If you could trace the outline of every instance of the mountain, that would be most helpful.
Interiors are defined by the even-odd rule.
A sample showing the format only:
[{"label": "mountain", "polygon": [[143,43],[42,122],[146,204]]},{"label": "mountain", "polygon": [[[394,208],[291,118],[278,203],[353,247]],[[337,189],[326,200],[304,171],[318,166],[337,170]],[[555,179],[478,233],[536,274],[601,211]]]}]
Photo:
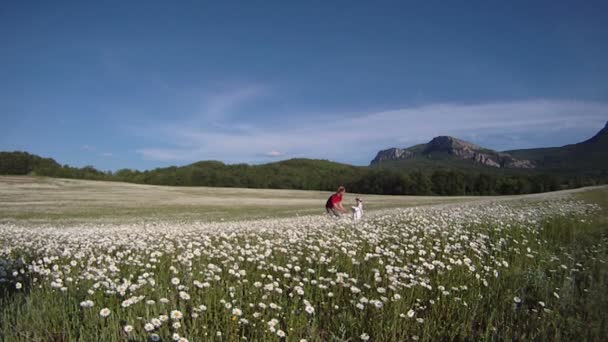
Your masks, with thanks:
[{"label": "mountain", "polygon": [[604,128],[591,138],[579,143],[556,147],[527,149],[513,150],[504,152],[512,155],[517,158],[521,158],[528,159],[534,162],[539,168],[551,170],[608,170],[608,121]]},{"label": "mountain", "polygon": [[371,163],[372,166],[381,164],[388,161],[415,161],[421,159],[444,161],[453,160],[461,160],[480,165],[498,168],[520,168],[529,169],[537,167],[534,163],[529,160],[521,158],[517,158],[507,153],[503,153],[488,149],[482,147],[460,139],[449,136],[439,136],[432,139],[429,143],[417,145],[404,149],[396,148],[392,148],[378,152],[378,153]]},{"label": "mountain", "polygon": [[448,136],[439,136],[432,139],[429,143],[417,145],[407,148],[392,148],[378,152],[376,156],[371,162],[370,166],[383,166],[401,169],[436,169],[440,168],[463,169],[498,169],[521,170],[532,169],[539,171],[553,171],[571,173],[581,172],[586,173],[606,172],[608,168],[608,124],[594,136],[584,142],[557,147],[512,150],[500,152],[485,148],[460,139]]}]

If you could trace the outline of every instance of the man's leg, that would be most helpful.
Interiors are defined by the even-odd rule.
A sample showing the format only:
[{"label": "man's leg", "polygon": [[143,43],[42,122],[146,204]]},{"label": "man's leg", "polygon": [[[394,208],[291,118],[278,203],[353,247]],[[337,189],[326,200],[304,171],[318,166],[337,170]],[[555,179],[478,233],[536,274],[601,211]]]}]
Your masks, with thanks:
[{"label": "man's leg", "polygon": [[335,208],[331,208],[333,214],[336,218],[340,218],[341,216],[340,212]]},{"label": "man's leg", "polygon": [[340,215],[335,208],[331,207],[326,207],[326,210],[328,214],[333,215],[333,217],[338,217],[339,219]]}]

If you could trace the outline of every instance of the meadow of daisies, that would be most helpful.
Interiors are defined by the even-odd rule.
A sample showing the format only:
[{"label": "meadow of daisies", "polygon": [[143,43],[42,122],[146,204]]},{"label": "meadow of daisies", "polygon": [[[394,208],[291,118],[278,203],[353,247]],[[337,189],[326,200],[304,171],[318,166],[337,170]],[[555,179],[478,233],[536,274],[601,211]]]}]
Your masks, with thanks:
[{"label": "meadow of daisies", "polygon": [[403,341],[410,340],[479,339],[601,340],[607,335],[608,236],[606,206],[606,189],[575,197],[454,204],[379,211],[370,213],[358,224],[347,218],[335,220],[319,215],[235,222],[149,222],[122,224],[85,224],[78,226],[21,226],[15,223],[0,223],[0,341]]}]

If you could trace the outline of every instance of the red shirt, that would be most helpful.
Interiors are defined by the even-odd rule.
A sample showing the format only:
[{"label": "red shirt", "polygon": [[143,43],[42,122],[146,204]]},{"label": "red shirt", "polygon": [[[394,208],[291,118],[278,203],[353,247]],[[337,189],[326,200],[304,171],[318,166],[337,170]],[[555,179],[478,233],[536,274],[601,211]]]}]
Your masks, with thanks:
[{"label": "red shirt", "polygon": [[341,194],[335,194],[331,196],[331,201],[332,205],[334,205],[341,202],[343,197],[343,195]]}]

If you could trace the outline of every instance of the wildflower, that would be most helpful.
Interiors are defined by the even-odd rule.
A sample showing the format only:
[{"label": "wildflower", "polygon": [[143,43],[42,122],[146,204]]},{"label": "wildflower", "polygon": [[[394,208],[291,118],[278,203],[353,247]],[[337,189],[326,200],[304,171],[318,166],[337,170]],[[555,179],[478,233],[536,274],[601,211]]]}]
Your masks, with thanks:
[{"label": "wildflower", "polygon": [[22,289],[22,284],[19,282],[18,281],[15,285],[15,288],[18,290]]},{"label": "wildflower", "polygon": [[128,334],[133,331],[133,326],[131,325],[127,325],[123,328],[125,332],[126,333]]},{"label": "wildflower", "polygon": [[151,323],[146,323],[144,326],[144,330],[148,332],[153,331],[155,329],[155,325]]},{"label": "wildflower", "polygon": [[368,341],[370,337],[367,333],[363,333],[359,336],[362,341]]},{"label": "wildflower", "polygon": [[170,313],[170,315],[171,319],[176,320],[180,320],[183,316],[182,312],[178,310],[172,310]]},{"label": "wildflower", "polygon": [[160,341],[160,337],[159,335],[154,333],[155,334],[151,334],[150,337],[151,341],[157,342]]},{"label": "wildflower", "polygon": [[558,299],[561,297],[555,292],[553,292],[553,295]]},{"label": "wildflower", "polygon": [[99,313],[101,317],[105,317],[104,318],[109,316],[111,312],[111,310],[110,309],[106,307],[106,308],[101,309]]},{"label": "wildflower", "polygon": [[519,304],[521,303],[521,299],[519,297],[515,296],[513,299],[515,303]]},{"label": "wildflower", "polygon": [[276,325],[280,322],[275,318],[274,318],[269,321],[268,322],[267,324],[271,327],[277,326]]},{"label": "wildflower", "polygon": [[84,308],[89,308],[94,306],[94,302],[90,300],[85,300],[80,303],[80,306]]},{"label": "wildflower", "polygon": [[280,338],[284,338],[286,335],[284,331],[279,329],[279,331],[278,329],[276,333]]},{"label": "wildflower", "polygon": [[315,310],[314,311],[314,307],[310,306],[306,306],[305,311],[309,314],[311,315],[314,314]]},{"label": "wildflower", "polygon": [[411,309],[407,312],[407,316],[410,318],[413,318],[415,314],[415,311],[412,309]]}]

